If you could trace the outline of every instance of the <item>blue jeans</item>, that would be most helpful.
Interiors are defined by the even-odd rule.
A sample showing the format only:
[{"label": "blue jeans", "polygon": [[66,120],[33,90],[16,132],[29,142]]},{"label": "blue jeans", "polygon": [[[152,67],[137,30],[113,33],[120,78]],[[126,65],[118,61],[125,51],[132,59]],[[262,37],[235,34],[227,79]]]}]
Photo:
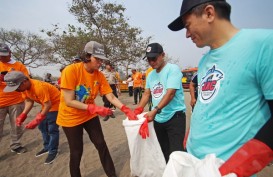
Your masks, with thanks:
[{"label": "blue jeans", "polygon": [[44,143],[43,142],[44,148],[44,149],[49,151],[49,154],[52,154],[57,152],[58,151],[59,141],[59,127],[56,123],[56,120],[58,112],[56,111],[52,111],[54,112],[48,112],[45,119],[40,123],[38,127],[42,134],[43,139]]}]

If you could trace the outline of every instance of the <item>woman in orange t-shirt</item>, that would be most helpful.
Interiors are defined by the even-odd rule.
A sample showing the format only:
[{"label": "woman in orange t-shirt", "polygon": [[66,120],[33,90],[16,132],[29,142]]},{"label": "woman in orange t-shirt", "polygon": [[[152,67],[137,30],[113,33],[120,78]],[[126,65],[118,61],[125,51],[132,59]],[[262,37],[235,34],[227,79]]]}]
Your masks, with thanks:
[{"label": "woman in orange t-shirt", "polygon": [[85,54],[83,62],[72,64],[68,66],[63,70],[61,80],[61,94],[58,118],[57,119],[57,124],[62,126],[68,141],[70,150],[70,170],[71,176],[81,176],[80,169],[80,162],[83,151],[83,129],[85,129],[89,136],[91,141],[95,146],[98,151],[101,162],[107,176],[115,177],[116,175],[115,168],[107,146],[104,137],[98,115],[105,117],[112,114],[112,110],[108,108],[97,106],[94,101],[98,94],[103,95],[115,106],[120,109],[131,119],[137,119],[135,113],[120,102],[114,95],[104,75],[98,70],[102,63],[102,60],[107,60],[104,54],[104,49],[103,45],[91,40],[86,45],[84,49]]}]

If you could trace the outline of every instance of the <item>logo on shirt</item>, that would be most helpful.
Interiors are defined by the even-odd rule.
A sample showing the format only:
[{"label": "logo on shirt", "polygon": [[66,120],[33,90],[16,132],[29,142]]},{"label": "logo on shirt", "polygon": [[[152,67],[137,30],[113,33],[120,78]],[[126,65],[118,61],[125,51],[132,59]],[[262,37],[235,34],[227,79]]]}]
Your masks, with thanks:
[{"label": "logo on shirt", "polygon": [[89,89],[82,85],[78,85],[76,88],[75,92],[76,98],[76,100],[81,101],[79,102],[85,103],[85,102],[89,97],[89,95],[90,89]]},{"label": "logo on shirt", "polygon": [[224,80],[224,75],[222,71],[218,69],[217,70],[215,65],[210,69],[209,69],[204,77],[202,77],[200,85],[200,101],[204,103],[208,103],[212,101],[216,96],[217,95],[220,88],[220,82],[223,78]]},{"label": "logo on shirt", "polygon": [[94,87],[98,85],[99,85],[99,83],[96,79],[94,82]]},{"label": "logo on shirt", "polygon": [[163,86],[160,82],[156,84],[155,84],[152,91],[152,94],[155,99],[159,98],[163,95],[164,91]]}]

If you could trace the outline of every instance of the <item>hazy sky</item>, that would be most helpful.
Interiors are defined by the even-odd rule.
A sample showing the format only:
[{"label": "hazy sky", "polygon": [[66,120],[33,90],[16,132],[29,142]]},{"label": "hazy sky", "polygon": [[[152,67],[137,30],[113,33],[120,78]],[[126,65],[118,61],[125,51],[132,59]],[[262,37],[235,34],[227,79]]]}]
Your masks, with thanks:
[{"label": "hazy sky", "polygon": [[[157,42],[161,44],[166,52],[169,56],[179,60],[178,64],[182,69],[191,66],[197,66],[202,54],[208,50],[208,48],[202,49],[196,47],[191,41],[185,37],[185,30],[174,32],[170,31],[167,27],[168,24],[178,17],[180,10],[182,0],[116,0],[115,2],[123,5],[126,9],[125,16],[129,18],[129,24],[132,26],[142,28],[144,37],[150,36],[154,37],[151,42]],[[73,16],[67,11],[72,0],[0,0],[1,3],[0,8],[1,23],[0,27],[8,30],[11,29],[18,29],[26,31],[34,32],[39,34],[39,30],[44,29],[52,29],[52,24],[58,24],[64,28],[69,24],[78,24],[74,16]],[[226,1],[232,5],[231,20],[234,25],[239,28],[266,28],[273,29],[273,0],[228,0]],[[52,67],[43,68],[44,71],[50,71]],[[115,0],[105,0],[105,2],[109,1],[113,2]],[[53,75],[59,74],[58,70]]]}]

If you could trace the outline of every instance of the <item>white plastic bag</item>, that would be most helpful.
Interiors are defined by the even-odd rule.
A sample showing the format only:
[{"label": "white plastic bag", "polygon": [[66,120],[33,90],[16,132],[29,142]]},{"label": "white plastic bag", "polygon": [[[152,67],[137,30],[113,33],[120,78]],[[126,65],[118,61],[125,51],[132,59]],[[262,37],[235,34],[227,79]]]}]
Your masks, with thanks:
[{"label": "white plastic bag", "polygon": [[[164,172],[163,177],[221,177],[221,175],[218,169],[224,162],[224,161],[218,158],[216,158],[215,154],[208,154],[205,158],[201,160],[188,153],[179,151],[174,151],[176,152],[171,153],[169,161],[166,167]],[[230,174],[223,176],[226,177],[236,177],[236,174]]]},{"label": "white plastic bag", "polygon": [[149,128],[149,135],[146,139],[142,139],[142,138],[139,134],[139,129],[145,119],[143,116],[147,113],[143,113],[138,116],[139,120],[133,120],[131,121],[127,119],[123,120],[123,126],[125,127],[125,131],[127,136],[130,153],[131,157],[130,161],[131,175],[139,177],[162,177],[166,164],[165,160],[158,141],[155,133],[153,124],[152,122],[148,124]]}]

